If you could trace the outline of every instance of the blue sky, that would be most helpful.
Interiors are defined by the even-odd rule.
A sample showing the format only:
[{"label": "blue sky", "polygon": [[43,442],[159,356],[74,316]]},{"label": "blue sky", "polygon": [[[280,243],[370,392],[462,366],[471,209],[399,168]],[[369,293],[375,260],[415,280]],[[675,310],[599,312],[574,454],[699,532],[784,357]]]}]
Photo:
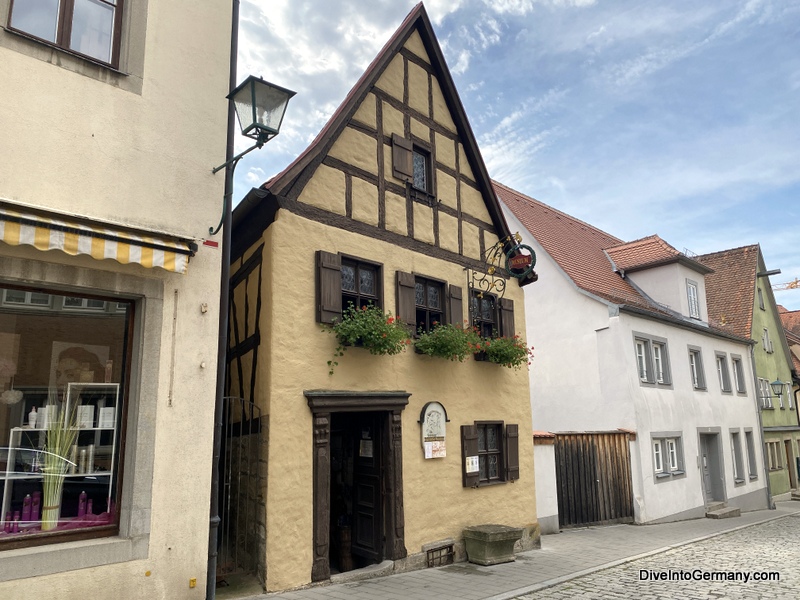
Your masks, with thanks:
[{"label": "blue sky", "polygon": [[[789,282],[800,276],[800,0],[663,1],[541,0],[438,0],[424,2],[492,178],[628,241],[656,233],[677,248],[700,254],[760,242],[768,268],[783,270],[771,283]],[[251,73],[298,92],[288,108],[281,134],[262,149],[249,154],[237,167],[235,201],[282,169],[309,144],[416,2],[401,0],[241,0],[239,81]],[[775,294],[778,302],[791,310],[800,310],[800,289]],[[237,149],[245,149],[248,140],[240,139]]]}]

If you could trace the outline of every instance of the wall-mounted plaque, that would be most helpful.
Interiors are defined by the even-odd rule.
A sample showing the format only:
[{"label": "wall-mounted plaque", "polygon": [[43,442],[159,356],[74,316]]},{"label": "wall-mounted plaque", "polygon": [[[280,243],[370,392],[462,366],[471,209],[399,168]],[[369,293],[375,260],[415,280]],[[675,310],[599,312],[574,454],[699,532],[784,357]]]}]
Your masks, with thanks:
[{"label": "wall-mounted plaque", "polygon": [[422,443],[425,459],[446,457],[446,422],[448,421],[445,409],[439,402],[429,402],[423,407],[420,419]]}]

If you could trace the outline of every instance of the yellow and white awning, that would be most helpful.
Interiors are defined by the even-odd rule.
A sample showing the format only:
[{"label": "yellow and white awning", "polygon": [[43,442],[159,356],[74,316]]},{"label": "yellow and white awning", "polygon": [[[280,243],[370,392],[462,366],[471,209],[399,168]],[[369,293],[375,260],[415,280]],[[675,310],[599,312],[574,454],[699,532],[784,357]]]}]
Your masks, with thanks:
[{"label": "yellow and white awning", "polygon": [[159,234],[136,230],[116,229],[110,224],[95,222],[84,222],[76,218],[44,216],[12,207],[6,204],[0,204],[0,240],[10,245],[31,245],[40,250],[60,250],[71,255],[88,255],[98,260],[111,259],[124,264],[135,263],[148,268],[159,267],[172,272],[186,273],[189,257],[194,255],[196,246],[192,241],[176,238],[170,239]]}]

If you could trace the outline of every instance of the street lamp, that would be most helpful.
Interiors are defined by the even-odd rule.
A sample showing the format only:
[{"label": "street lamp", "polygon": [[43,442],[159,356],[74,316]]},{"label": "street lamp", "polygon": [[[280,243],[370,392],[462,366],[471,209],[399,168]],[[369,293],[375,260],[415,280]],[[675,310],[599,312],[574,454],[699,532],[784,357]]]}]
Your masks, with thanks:
[{"label": "street lamp", "polygon": [[789,385],[777,379],[769,384],[775,397],[782,397],[784,390],[784,385]]},{"label": "street lamp", "polygon": [[226,97],[233,102],[240,126],[243,135],[255,140],[255,144],[212,170],[214,174],[231,164],[231,168],[227,178],[222,218],[216,228],[209,227],[209,235],[216,235],[222,226],[233,189],[233,172],[242,157],[256,148],[260,148],[279,133],[288,102],[294,96],[295,92],[267,82],[261,78],[250,75]]},{"label": "street lamp", "polygon": [[[269,83],[260,78],[250,76],[228,95],[228,132],[226,157],[231,156],[226,162],[211,170],[214,174],[225,168],[225,188],[222,215],[218,227],[209,227],[209,234],[214,235],[224,226],[221,243],[221,260],[216,389],[214,415],[213,453],[210,506],[209,554],[206,588],[206,600],[215,598],[218,532],[220,522],[219,507],[221,438],[227,359],[230,280],[230,270],[232,211],[231,199],[233,192],[234,171],[240,159],[255,148],[259,148],[278,134],[288,102],[295,92]],[[255,145],[233,157],[234,120],[232,115],[235,109],[243,135],[255,140]],[[238,0],[233,3],[233,17],[234,29],[232,35],[230,85],[234,83],[237,47]]]}]

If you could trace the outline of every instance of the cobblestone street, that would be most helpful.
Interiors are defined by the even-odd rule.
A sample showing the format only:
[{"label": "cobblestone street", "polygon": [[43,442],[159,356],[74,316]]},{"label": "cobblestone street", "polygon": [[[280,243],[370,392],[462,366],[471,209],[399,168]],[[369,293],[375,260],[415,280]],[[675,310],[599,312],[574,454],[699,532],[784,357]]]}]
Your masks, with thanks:
[{"label": "cobblestone street", "polygon": [[[694,543],[575,579],[537,592],[517,596],[515,600],[570,599],[624,599],[633,598],[645,600],[700,599],[747,599],[796,600],[800,595],[800,515],[792,515],[787,517]],[[705,574],[718,572],[750,574],[750,582],[730,581],[678,580],[682,573],[701,577]],[[640,570],[666,574],[673,573],[673,580],[640,579]],[[778,572],[780,581],[754,581],[753,577],[765,572]]]}]

